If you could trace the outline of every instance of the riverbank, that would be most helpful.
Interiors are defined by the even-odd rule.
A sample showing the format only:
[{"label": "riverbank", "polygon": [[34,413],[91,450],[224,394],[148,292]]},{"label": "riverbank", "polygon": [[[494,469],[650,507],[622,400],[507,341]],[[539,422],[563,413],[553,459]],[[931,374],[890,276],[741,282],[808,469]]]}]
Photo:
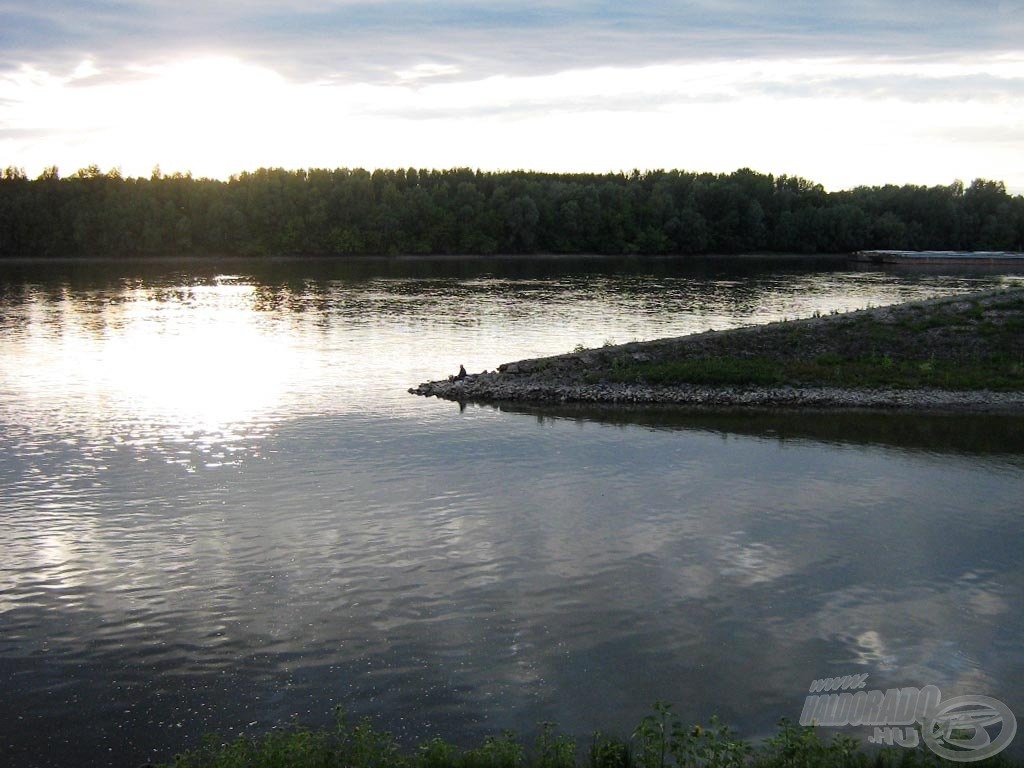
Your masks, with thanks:
[{"label": "riverbank", "polygon": [[502,364],[494,371],[424,383],[408,392],[461,402],[612,403],[663,403],[710,407],[891,408],[924,410],[1024,412],[1024,287],[956,296],[717,332],[576,351],[567,354]]}]

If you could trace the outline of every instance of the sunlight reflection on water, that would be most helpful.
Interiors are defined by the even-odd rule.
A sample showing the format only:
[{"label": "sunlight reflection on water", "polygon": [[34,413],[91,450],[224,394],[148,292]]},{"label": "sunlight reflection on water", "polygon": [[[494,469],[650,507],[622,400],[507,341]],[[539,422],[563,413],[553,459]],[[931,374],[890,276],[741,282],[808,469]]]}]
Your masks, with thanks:
[{"label": "sunlight reflection on water", "polygon": [[424,379],[442,377],[464,363],[471,372],[513,359],[562,353],[581,343],[587,346],[660,337],[851,309],[998,284],[1007,278],[978,276],[896,279],[885,273],[861,272],[789,273],[756,274],[753,278],[587,274],[529,280],[490,276],[464,280],[380,278],[351,282],[340,279],[264,284],[241,275],[216,274],[204,282],[124,280],[109,287],[79,289],[67,284],[29,286],[17,301],[4,304],[4,366],[0,383],[37,424],[91,429],[94,437],[108,433],[113,422],[139,441],[159,432],[176,439],[218,433],[231,424],[261,422],[317,413],[414,411],[404,389]]}]

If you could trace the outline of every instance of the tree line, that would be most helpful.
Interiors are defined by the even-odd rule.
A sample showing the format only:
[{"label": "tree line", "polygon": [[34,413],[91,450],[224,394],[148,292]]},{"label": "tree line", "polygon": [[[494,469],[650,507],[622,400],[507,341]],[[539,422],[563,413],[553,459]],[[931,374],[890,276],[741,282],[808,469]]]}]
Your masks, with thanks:
[{"label": "tree line", "polygon": [[558,254],[841,253],[864,249],[1021,250],[1024,245],[1024,197],[1008,195],[1003,182],[978,179],[966,187],[958,181],[946,186],[890,185],[827,193],[821,185],[796,176],[773,176],[744,168],[728,174],[696,173],[677,170],[605,174],[560,174],[521,171],[489,172],[460,168],[444,170],[266,169],[238,174],[225,181],[154,171],[150,178],[125,178],[116,170],[104,172],[94,165],[63,178],[54,166],[32,180],[19,168],[7,168],[0,177],[0,257],[208,255]]}]

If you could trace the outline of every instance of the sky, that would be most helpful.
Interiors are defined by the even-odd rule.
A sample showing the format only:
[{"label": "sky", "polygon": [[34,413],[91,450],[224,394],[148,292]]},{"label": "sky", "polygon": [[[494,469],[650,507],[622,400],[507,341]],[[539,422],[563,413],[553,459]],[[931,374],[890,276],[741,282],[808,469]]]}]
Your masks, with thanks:
[{"label": "sky", "polygon": [[0,167],[17,166],[32,176],[55,164],[64,176],[92,163],[131,176],[149,176],[154,167],[218,178],[261,167],[470,168],[586,172],[668,169],[726,172],[745,166],[764,173],[800,175],[833,190],[888,183],[943,184],[980,177],[1005,181],[1012,194],[1024,191],[1024,0],[682,0],[475,0],[130,0],[0,0]]}]

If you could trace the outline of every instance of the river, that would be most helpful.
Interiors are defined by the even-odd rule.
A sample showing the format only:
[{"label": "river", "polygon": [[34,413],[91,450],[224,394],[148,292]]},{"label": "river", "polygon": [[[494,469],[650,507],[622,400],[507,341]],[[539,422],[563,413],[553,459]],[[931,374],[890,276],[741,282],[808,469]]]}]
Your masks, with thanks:
[{"label": "river", "polygon": [[945,697],[983,693],[1024,714],[1024,419],[882,414],[690,413],[667,409],[551,409],[468,407],[407,394],[421,381],[571,349],[800,317],[1023,282],[1002,272],[855,271],[831,259],[577,259],[464,260],[49,262],[0,262],[0,761],[6,766],[121,766],[168,759],[206,734],[258,733],[288,720],[325,725],[336,705],[393,732],[407,744],[436,735],[467,746],[509,727],[530,739],[542,720],[583,738],[598,729],[626,736],[656,700],[669,700],[687,722],[718,715],[749,739],[762,738],[782,716],[796,721],[813,678],[868,672],[868,688],[937,685]]}]

